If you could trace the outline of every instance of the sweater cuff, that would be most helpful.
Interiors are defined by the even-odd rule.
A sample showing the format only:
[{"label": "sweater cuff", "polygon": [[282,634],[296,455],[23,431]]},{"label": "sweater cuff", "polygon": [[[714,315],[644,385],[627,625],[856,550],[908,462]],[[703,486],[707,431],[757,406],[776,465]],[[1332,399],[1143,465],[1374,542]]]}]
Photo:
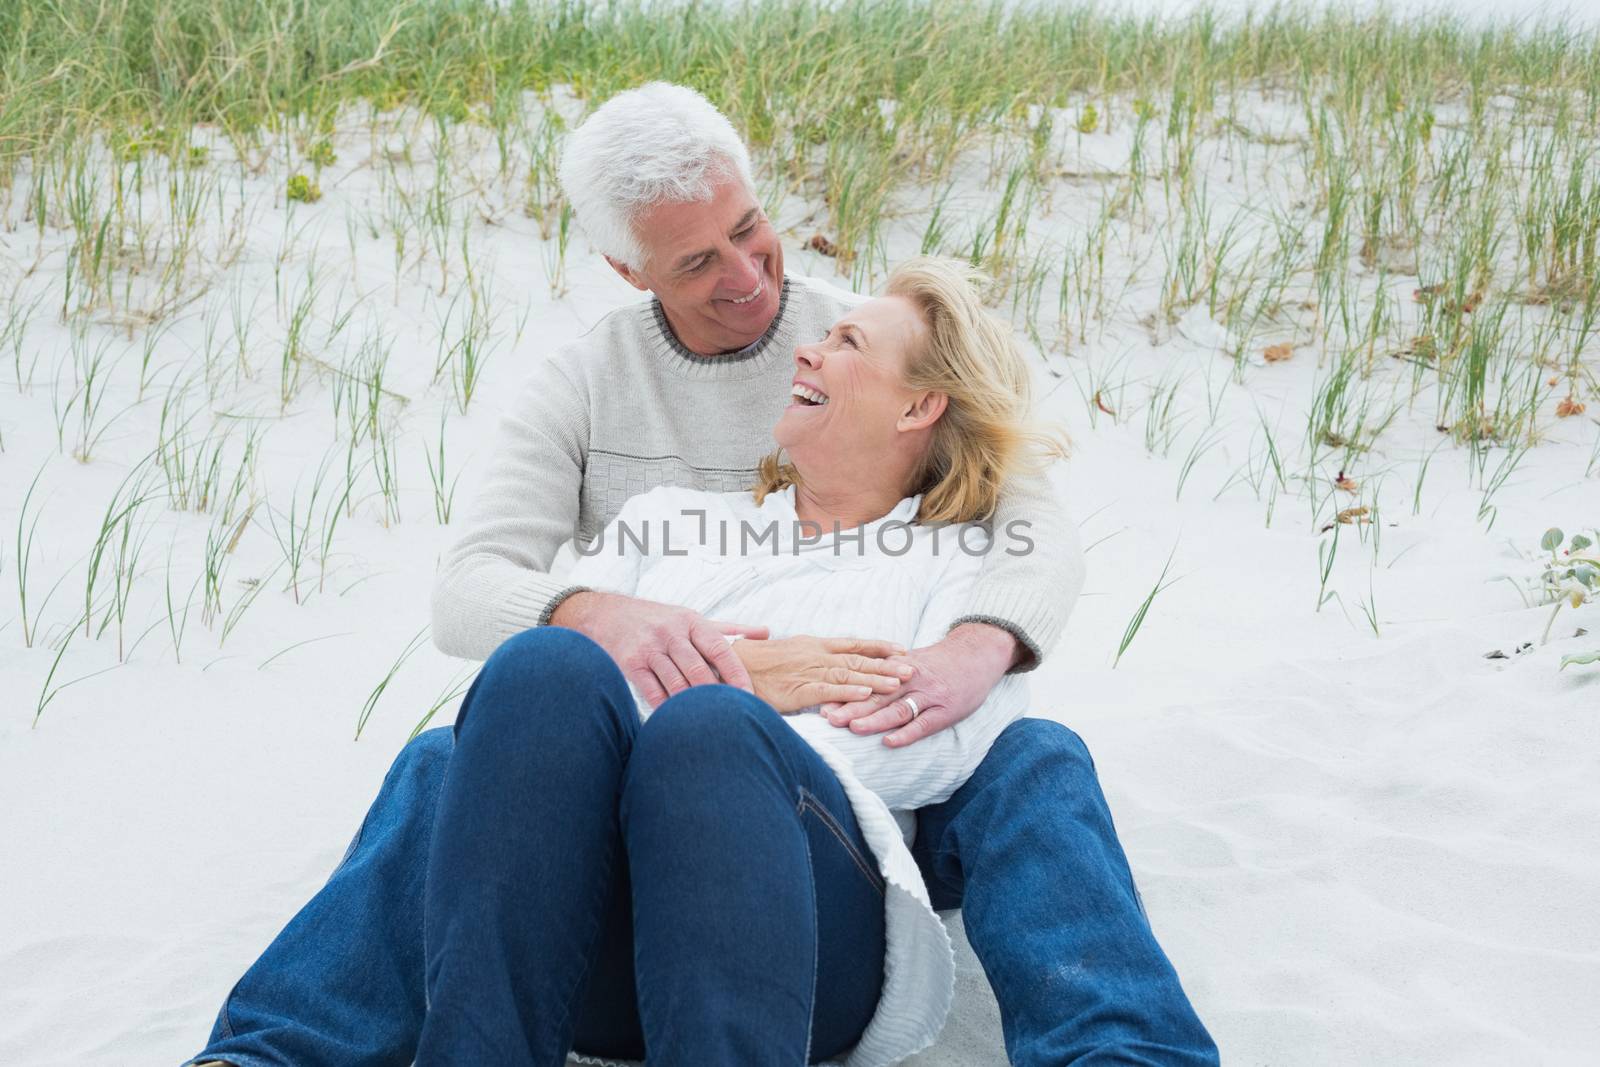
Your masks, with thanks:
[{"label": "sweater cuff", "polygon": [[1060,638],[1061,624],[1050,601],[1040,596],[1015,592],[996,594],[989,590],[980,589],[970,606],[970,610],[951,622],[949,630],[966,623],[980,623],[994,626],[1007,632],[1025,649],[1025,657],[1007,673],[1024,673],[1037,668],[1046,653]]},{"label": "sweater cuff", "polygon": [[540,614],[538,621],[538,626],[546,626],[551,624],[553,614],[564,600],[576,593],[594,591],[591,587],[579,585],[563,587],[548,600],[545,608]]},{"label": "sweater cuff", "polygon": [[544,573],[535,572],[529,574],[507,590],[499,605],[497,627],[501,641],[528,629],[549,625],[551,616],[561,602],[574,593],[589,591],[588,587],[572,585]]}]

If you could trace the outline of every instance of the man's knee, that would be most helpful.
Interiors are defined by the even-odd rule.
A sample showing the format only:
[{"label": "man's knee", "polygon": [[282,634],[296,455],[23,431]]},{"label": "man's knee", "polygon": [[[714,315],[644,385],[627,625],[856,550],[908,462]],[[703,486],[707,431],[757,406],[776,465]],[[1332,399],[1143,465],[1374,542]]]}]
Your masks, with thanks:
[{"label": "man's knee", "polygon": [[394,762],[395,770],[409,777],[431,778],[443,772],[454,746],[454,733],[447,725],[423,731],[401,748]]},{"label": "man's knee", "polygon": [[1074,730],[1055,720],[1032,717],[1025,717],[1012,722],[1002,732],[994,747],[1011,746],[1042,759],[1063,760],[1084,764],[1093,770],[1093,761],[1086,744]]},{"label": "man's knee", "polygon": [[1010,724],[1001,734],[980,766],[979,775],[1002,780],[1021,788],[1040,787],[1059,795],[1061,790],[1079,789],[1091,786],[1098,791],[1098,780],[1093,759],[1086,744],[1078,734],[1066,726],[1053,720],[1037,718],[1022,718]]},{"label": "man's knee", "polygon": [[440,727],[424,731],[404,745],[394,758],[385,776],[382,789],[383,793],[401,793],[409,797],[436,793],[439,785],[443,781],[454,746],[454,731],[449,727]]}]

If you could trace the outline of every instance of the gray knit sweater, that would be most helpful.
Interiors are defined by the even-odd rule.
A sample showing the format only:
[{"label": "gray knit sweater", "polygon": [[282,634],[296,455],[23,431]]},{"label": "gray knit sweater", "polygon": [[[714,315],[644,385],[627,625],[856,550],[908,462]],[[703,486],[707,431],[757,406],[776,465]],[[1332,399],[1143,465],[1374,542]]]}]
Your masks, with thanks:
[{"label": "gray knit sweater", "polygon": [[[650,300],[611,312],[584,336],[560,347],[530,375],[502,420],[497,447],[460,539],[441,560],[432,595],[433,639],[448,654],[483,660],[508,636],[548,622],[555,607],[577,588],[548,573],[559,549],[568,539],[587,546],[616,516],[628,498],[662,484],[725,492],[751,488],[759,460],[774,449],[771,432],[789,399],[795,345],[820,338],[832,323],[862,298],[811,279],[791,275],[785,282],[779,313],[764,338],[737,354],[708,357],[689,352],[672,334],[658,301]],[[1018,669],[1030,669],[1057,641],[1083,582],[1083,560],[1075,530],[1043,477],[1027,476],[1006,488],[992,523],[997,534],[1022,519],[1031,550],[1024,554],[990,551],[967,609],[955,622],[985,621],[1010,631],[1030,653]]]}]

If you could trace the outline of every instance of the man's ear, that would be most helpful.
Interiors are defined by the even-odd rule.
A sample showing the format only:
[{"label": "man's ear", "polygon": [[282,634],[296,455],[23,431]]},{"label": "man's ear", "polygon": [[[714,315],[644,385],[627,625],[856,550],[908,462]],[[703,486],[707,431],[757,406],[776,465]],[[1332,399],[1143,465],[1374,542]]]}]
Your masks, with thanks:
[{"label": "man's ear", "polygon": [[940,418],[946,409],[948,401],[947,395],[940,392],[928,391],[919,394],[908,403],[898,421],[897,428],[903,431],[915,430],[930,427]]},{"label": "man's ear", "polygon": [[649,291],[649,286],[635,270],[627,265],[619,262],[608,255],[604,257],[607,263],[626,281],[637,289],[644,291]]}]

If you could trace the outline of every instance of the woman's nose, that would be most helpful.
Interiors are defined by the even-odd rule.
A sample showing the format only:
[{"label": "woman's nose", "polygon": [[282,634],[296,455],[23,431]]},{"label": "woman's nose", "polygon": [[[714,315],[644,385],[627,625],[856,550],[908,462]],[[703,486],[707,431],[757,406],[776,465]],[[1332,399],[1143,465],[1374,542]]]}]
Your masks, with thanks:
[{"label": "woman's nose", "polygon": [[814,345],[797,345],[795,352],[795,359],[797,366],[808,369],[818,369],[822,363],[821,354]]}]

